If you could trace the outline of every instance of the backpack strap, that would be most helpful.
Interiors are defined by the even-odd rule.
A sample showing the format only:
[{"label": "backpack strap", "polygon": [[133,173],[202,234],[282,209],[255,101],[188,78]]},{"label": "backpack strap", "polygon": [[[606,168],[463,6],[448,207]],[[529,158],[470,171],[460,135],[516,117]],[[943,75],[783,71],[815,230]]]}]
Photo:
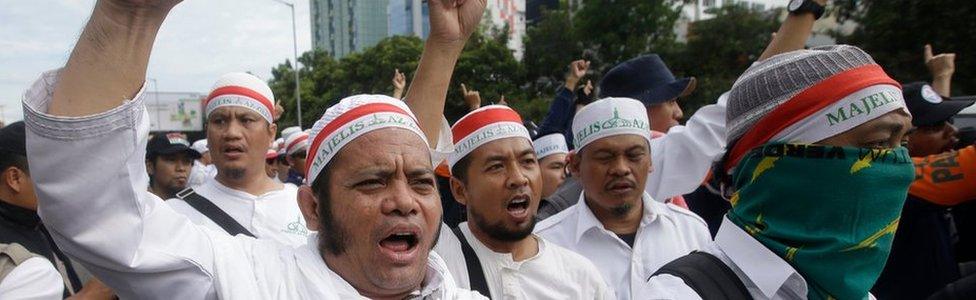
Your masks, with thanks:
[{"label": "backpack strap", "polygon": [[462,253],[464,257],[468,272],[471,289],[480,293],[486,297],[490,297],[489,289],[486,281],[485,274],[480,263],[480,261],[475,252],[466,239],[459,227],[451,227],[452,232],[456,235],[461,244]]},{"label": "backpack strap", "polygon": [[250,237],[255,237],[255,235],[225,212],[218,207],[206,198],[198,194],[190,187],[176,194],[176,197],[184,201],[192,207],[208,218],[219,226],[232,236],[243,234]]},{"label": "backpack strap", "polygon": [[661,274],[668,274],[680,278],[704,300],[722,299],[737,300],[745,300],[753,298],[737,275],[723,262],[713,255],[698,250],[668,263],[653,274],[652,277]]},{"label": "backpack strap", "polygon": [[0,282],[19,265],[28,259],[39,256],[29,251],[20,244],[13,243],[9,244],[0,244]]}]

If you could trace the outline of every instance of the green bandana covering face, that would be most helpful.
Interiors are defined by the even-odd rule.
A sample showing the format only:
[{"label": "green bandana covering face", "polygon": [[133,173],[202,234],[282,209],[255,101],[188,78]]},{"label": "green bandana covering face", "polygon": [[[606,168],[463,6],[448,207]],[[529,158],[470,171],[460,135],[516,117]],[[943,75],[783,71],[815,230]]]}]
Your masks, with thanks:
[{"label": "green bandana covering face", "polygon": [[730,220],[793,266],[808,282],[808,299],[864,299],[879,276],[885,264],[909,186],[914,177],[914,168],[906,148],[878,149],[772,143],[755,149],[744,157],[734,171],[733,178],[737,191],[731,198],[732,208],[728,215]]}]

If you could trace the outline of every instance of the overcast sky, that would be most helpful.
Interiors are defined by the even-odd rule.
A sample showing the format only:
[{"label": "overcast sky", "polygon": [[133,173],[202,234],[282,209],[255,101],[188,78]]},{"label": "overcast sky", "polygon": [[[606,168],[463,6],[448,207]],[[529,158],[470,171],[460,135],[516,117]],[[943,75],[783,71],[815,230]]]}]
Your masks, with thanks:
[{"label": "overcast sky", "polygon": [[[287,6],[271,0],[185,0],[170,13],[157,38],[150,62],[147,77],[157,79],[159,91],[195,92],[206,93],[215,79],[223,73],[235,71],[249,71],[266,80],[270,78],[270,68],[293,57],[292,27],[290,10]],[[22,107],[20,103],[24,91],[43,71],[63,66],[94,5],[95,0],[0,0],[0,104],[4,112],[0,119],[10,122],[22,119]],[[296,3],[296,11],[299,53],[309,50],[311,46],[308,0],[284,0]]]}]

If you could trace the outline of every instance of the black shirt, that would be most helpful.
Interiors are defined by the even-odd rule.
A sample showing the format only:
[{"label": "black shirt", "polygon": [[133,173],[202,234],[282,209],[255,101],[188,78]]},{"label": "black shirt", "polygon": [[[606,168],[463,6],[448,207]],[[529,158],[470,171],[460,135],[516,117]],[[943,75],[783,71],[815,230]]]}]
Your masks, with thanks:
[{"label": "black shirt", "polygon": [[636,232],[628,234],[616,234],[617,236],[632,248],[635,240],[636,234]]},{"label": "black shirt", "polygon": [[[0,200],[0,243],[17,243],[23,246],[32,253],[45,257],[58,269],[62,265],[75,292],[81,289],[81,283],[67,256],[65,256],[55,244],[46,230],[35,211],[30,210],[13,205]],[[69,287],[65,286],[65,297],[74,293],[69,293]]]}]

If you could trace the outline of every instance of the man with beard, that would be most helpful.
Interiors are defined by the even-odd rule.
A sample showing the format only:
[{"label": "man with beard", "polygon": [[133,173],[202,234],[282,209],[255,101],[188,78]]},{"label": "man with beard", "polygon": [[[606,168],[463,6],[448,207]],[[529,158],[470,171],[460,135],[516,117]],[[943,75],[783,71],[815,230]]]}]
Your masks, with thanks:
[{"label": "man with beard", "polygon": [[576,204],[538,224],[535,232],[543,238],[580,254],[589,259],[597,266],[605,281],[611,284],[618,299],[643,298],[644,281],[658,268],[671,260],[706,245],[711,240],[705,223],[691,212],[671,204],[654,200],[643,188],[651,170],[651,133],[644,105],[638,101],[626,98],[608,98],[596,101],[580,110],[573,120],[574,143],[578,152],[570,159],[569,168],[574,177],[579,178],[583,188]]},{"label": "man with beard", "polygon": [[[168,12],[180,1],[168,0],[146,1],[100,0],[63,71],[45,74],[25,95],[24,106],[28,121],[28,156],[34,172],[41,214],[55,241],[111,286],[124,299],[281,299],[420,298],[453,299],[480,298],[477,294],[457,288],[437,254],[431,254],[441,217],[426,135],[439,136],[437,130],[422,131],[408,106],[443,105],[447,85],[463,45],[479,22],[485,7],[485,1],[429,1],[431,30],[413,86],[405,102],[384,96],[354,96],[329,109],[313,130],[307,176],[313,187],[303,186],[298,198],[309,230],[322,230],[321,240],[315,233],[307,245],[295,248],[271,241],[223,234],[195,224],[147,191],[143,152],[149,127],[142,87],[153,40]],[[217,176],[235,179],[246,177],[263,185],[272,181],[264,175],[261,159],[274,131],[260,111],[259,95],[238,89],[235,98],[241,106],[222,107],[232,101],[210,100],[217,108],[207,114],[209,140],[218,165],[223,158],[233,172]],[[252,156],[260,163],[250,169]],[[89,174],[104,174],[95,179]]]},{"label": "man with beard", "polygon": [[[535,214],[541,198],[541,171],[527,130],[517,112],[506,106],[492,105],[477,109],[458,120],[452,129],[456,151],[447,158],[451,171],[451,190],[456,200],[467,207],[467,221],[452,230],[457,239],[442,239],[435,250],[443,256],[461,257],[461,259],[446,259],[448,266],[459,285],[468,287],[492,298],[543,299],[613,299],[613,295],[591,262],[579,255],[531,234],[535,224]],[[460,242],[460,247],[446,247],[447,243],[456,243]]]},{"label": "man with beard", "polygon": [[189,143],[183,135],[179,133],[156,134],[148,143],[146,157],[146,166],[149,176],[149,191],[163,199],[173,198],[179,192],[187,188],[189,174],[193,161],[200,158],[200,154],[189,147]]},{"label": "man with beard", "polygon": [[[670,263],[650,280],[649,294],[653,298],[680,299],[710,299],[717,298],[700,284],[705,281],[728,283],[723,299],[745,297],[759,299],[865,299],[885,265],[908,188],[914,176],[912,160],[903,144],[912,118],[905,106],[900,85],[886,74],[869,55],[856,47],[840,45],[784,53],[755,64],[736,81],[729,96],[729,151],[717,171],[724,176],[732,208],[726,216],[712,244],[703,250]],[[695,275],[681,271],[690,266],[719,270]]]},{"label": "man with beard", "polygon": [[307,233],[297,203],[297,187],[276,182],[269,175],[266,169],[266,157],[268,146],[272,144],[276,127],[272,120],[274,97],[271,90],[263,80],[246,73],[230,73],[220,77],[205,102],[207,139],[213,161],[218,171],[214,179],[206,181],[202,185],[182,191],[168,203],[178,212],[187,216],[195,223],[233,235],[242,234],[265,239],[270,239],[290,245],[301,245],[307,241]]}]

